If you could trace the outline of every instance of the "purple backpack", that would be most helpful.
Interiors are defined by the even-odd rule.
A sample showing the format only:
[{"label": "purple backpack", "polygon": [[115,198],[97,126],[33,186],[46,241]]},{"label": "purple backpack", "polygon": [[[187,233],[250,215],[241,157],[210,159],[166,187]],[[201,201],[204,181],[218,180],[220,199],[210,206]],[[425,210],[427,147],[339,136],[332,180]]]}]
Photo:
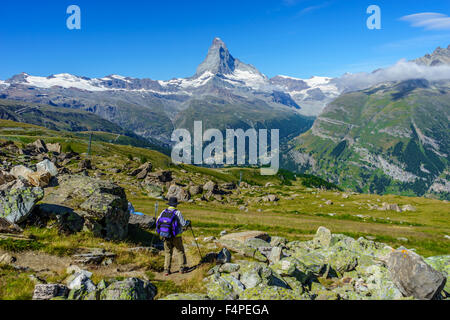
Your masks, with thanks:
[{"label": "purple backpack", "polygon": [[178,220],[176,214],[176,209],[173,210],[165,209],[158,220],[157,225],[157,231],[159,235],[163,238],[168,239],[176,236],[177,235],[178,225]]}]

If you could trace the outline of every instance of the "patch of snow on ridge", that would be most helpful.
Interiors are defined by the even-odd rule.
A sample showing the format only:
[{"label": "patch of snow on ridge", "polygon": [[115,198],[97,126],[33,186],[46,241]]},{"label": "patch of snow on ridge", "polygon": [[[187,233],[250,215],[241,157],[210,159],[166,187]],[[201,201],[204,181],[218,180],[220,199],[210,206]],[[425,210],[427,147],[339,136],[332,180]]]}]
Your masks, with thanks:
[{"label": "patch of snow on ridge", "polygon": [[48,77],[31,76],[29,75],[26,76],[26,83],[29,85],[41,88],[50,88],[55,86],[59,86],[65,88],[75,88],[83,90],[94,91],[105,91],[109,89],[100,86],[100,80],[96,79],[87,79],[78,77],[67,73],[62,73],[64,74],[59,74]]},{"label": "patch of snow on ridge", "polygon": [[232,75],[226,75],[226,78],[232,81],[241,81],[248,87],[255,89],[260,89],[266,87],[268,84],[268,79],[265,77],[247,70],[244,70],[236,69],[233,73]]},{"label": "patch of snow on ridge", "polygon": [[5,82],[5,81],[0,80],[0,89],[2,88],[6,88],[10,86],[10,84]]}]

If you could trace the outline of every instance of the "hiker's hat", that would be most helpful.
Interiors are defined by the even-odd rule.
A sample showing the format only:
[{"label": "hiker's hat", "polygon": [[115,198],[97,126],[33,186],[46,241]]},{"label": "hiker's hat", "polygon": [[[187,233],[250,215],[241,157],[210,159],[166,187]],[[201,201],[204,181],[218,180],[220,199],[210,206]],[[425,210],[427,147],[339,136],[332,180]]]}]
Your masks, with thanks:
[{"label": "hiker's hat", "polygon": [[176,197],[170,197],[168,203],[166,203],[170,206],[176,206],[178,205],[178,201]]}]

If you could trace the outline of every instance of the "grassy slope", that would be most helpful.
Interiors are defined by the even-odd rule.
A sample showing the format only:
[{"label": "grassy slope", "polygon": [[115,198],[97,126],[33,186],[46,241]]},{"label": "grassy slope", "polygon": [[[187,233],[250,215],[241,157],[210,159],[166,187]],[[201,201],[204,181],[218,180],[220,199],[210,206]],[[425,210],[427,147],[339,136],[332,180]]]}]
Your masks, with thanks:
[{"label": "grassy slope", "polygon": [[[129,154],[133,158],[146,157],[156,168],[171,169],[182,182],[192,181],[196,184],[209,178],[218,182],[235,181],[239,180],[239,172],[243,171],[243,180],[260,185],[270,181],[277,186],[253,190],[245,188],[237,198],[237,206],[231,206],[227,204],[196,202],[192,204],[182,204],[180,208],[186,217],[192,220],[197,237],[212,235],[217,236],[220,231],[262,230],[291,239],[309,240],[319,226],[326,226],[336,233],[344,233],[354,237],[371,236],[393,246],[405,245],[409,248],[416,248],[419,253],[426,256],[450,253],[450,241],[443,236],[450,234],[450,204],[441,201],[422,198],[413,198],[390,195],[382,196],[358,194],[345,199],[335,191],[323,191],[307,188],[302,184],[306,180],[300,179],[291,186],[280,186],[280,177],[261,177],[256,169],[223,168],[218,170],[188,166],[172,166],[167,156],[151,150],[94,141],[92,163],[100,169],[119,168],[127,164],[137,167],[141,162],[129,160]],[[157,280],[162,267],[162,256],[154,256],[142,253],[131,253],[126,250],[131,247],[151,245],[152,233],[144,232],[123,242],[110,242],[92,237],[89,233],[81,233],[69,236],[59,236],[54,229],[27,228],[26,234],[35,236],[37,240],[33,245],[17,242],[0,241],[0,249],[21,251],[36,250],[42,253],[65,257],[82,248],[102,247],[118,254],[117,265],[145,270],[146,278],[154,279],[162,296],[173,292],[188,291],[192,292],[204,290],[200,280],[207,268],[196,271],[190,279],[174,282],[170,280]],[[70,133],[57,132],[31,125],[15,123],[10,121],[0,121],[0,139],[12,139],[16,141],[31,142],[38,136],[48,142],[60,142],[65,146],[70,144],[75,151],[86,152],[87,141]],[[0,299],[25,299],[30,297],[33,285],[27,273],[21,273],[0,267]],[[160,200],[150,199],[144,191],[133,183],[134,178],[121,174],[108,174],[107,178],[116,182],[125,188],[128,197],[138,211],[153,215],[155,201],[159,202],[160,209],[165,204]],[[368,210],[367,203],[378,204],[383,202],[415,205],[417,212],[401,212]],[[184,236],[190,263],[195,264],[199,260],[190,232]],[[281,199],[278,203],[252,203],[252,199],[270,193],[279,195]],[[94,280],[107,276],[123,278],[127,273],[111,273],[99,268],[94,273]],[[44,276],[47,281],[65,277],[64,272]],[[248,201],[249,212],[240,211],[239,206]],[[329,206],[324,204],[325,200],[331,200],[335,203]],[[410,241],[402,242],[398,237],[405,237]],[[213,250],[202,247],[203,253]],[[296,194],[295,200],[288,198]],[[362,219],[356,215],[367,216]]]},{"label": "grassy slope", "polygon": [[[437,156],[421,143],[415,134],[412,138],[396,137],[384,131],[387,127],[394,131],[402,130],[406,132],[410,131],[413,121],[423,133],[440,144],[440,152],[447,155],[450,150],[448,143],[448,126],[444,119],[450,107],[449,102],[449,95],[434,89],[417,89],[399,99],[392,99],[397,91],[393,90],[377,93],[366,91],[347,94],[340,97],[332,103],[332,107],[327,109],[321,116],[356,126],[332,123],[321,121],[317,124],[321,131],[334,138],[337,142],[313,135],[310,130],[297,139],[297,149],[312,154],[317,161],[317,170],[313,173],[329,177],[334,181],[345,187],[364,192],[389,193],[408,195],[423,195],[432,181],[432,176],[439,176],[448,165],[448,160]],[[359,148],[364,148],[377,155],[381,155],[392,163],[403,163],[407,171],[427,180],[427,182],[419,181],[415,183],[403,183],[397,182],[388,177],[379,169],[375,169],[361,159],[360,155],[347,145],[341,144],[344,138],[354,140]],[[422,165],[432,174],[428,174],[421,170]]]}]

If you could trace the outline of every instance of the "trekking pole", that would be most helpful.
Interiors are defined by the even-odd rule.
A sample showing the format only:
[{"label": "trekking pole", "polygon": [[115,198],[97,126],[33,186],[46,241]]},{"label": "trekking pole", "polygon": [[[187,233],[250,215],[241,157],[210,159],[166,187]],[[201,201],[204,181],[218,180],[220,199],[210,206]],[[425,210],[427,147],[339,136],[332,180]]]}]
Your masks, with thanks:
[{"label": "trekking pole", "polygon": [[195,242],[200,256],[201,258],[201,262],[203,259],[203,257],[198,244],[196,238],[196,237],[193,230],[192,225],[189,226],[193,235],[194,239]]},{"label": "trekking pole", "polygon": [[[156,200],[155,207],[154,217],[155,229],[155,233],[157,233],[157,217],[156,219],[157,215],[158,207],[158,203]],[[154,234],[152,237],[150,248],[151,247],[153,247],[153,243],[155,236]]]}]

